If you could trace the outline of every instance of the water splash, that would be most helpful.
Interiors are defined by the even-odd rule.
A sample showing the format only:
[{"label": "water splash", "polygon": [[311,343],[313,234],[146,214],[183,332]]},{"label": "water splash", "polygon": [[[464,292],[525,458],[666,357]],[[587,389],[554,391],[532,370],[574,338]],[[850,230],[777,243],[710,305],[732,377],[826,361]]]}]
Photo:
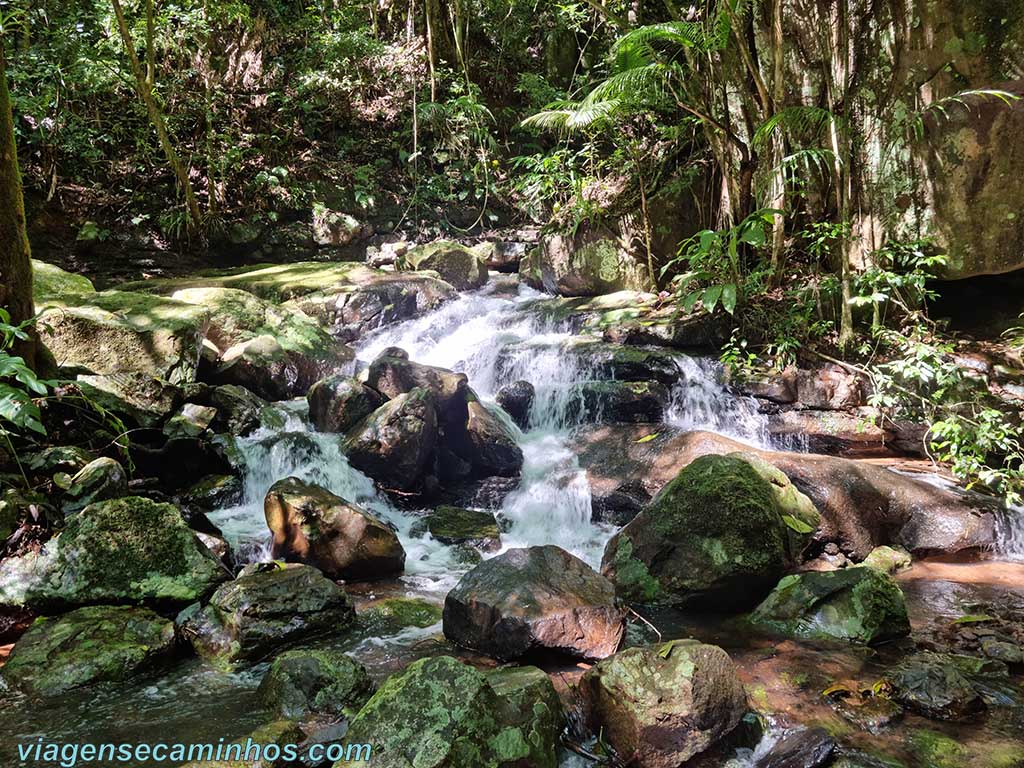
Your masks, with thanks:
[{"label": "water splash", "polygon": [[708,430],[762,448],[771,447],[767,418],[759,412],[755,398],[739,396],[729,391],[724,384],[724,368],[714,359],[679,355],[675,358],[682,374],[680,381],[673,387],[671,401],[665,416],[666,423],[684,430]]}]

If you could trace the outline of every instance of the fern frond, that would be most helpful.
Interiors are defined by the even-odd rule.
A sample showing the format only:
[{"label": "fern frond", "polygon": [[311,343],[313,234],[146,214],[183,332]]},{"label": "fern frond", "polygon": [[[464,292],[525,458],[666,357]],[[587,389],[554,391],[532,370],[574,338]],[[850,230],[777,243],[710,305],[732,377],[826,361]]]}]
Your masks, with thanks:
[{"label": "fern frond", "polygon": [[754,144],[765,144],[779,129],[797,133],[818,132],[831,122],[840,120],[830,110],[818,107],[806,106],[792,106],[783,109],[776,113],[762,124],[756,131],[754,137]]},{"label": "fern frond", "polygon": [[584,103],[593,103],[612,100],[635,102],[664,97],[667,91],[666,80],[671,73],[678,71],[676,67],[668,66],[658,63],[652,63],[645,66],[626,70],[613,75],[600,84],[584,99]]}]

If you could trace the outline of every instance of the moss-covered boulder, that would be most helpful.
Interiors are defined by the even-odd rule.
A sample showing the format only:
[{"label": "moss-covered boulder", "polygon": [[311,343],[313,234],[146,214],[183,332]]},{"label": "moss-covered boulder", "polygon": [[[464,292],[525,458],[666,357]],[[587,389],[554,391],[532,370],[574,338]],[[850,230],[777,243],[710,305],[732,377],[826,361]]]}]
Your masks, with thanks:
[{"label": "moss-covered boulder", "polygon": [[497,550],[500,546],[500,529],[493,513],[445,505],[439,507],[424,520],[426,530],[437,540],[448,545],[468,544],[486,551]]},{"label": "moss-covered boulder", "polygon": [[366,703],[375,688],[364,667],[349,655],[333,650],[294,650],[277,655],[259,685],[258,696],[265,707],[280,717],[295,720],[311,715],[352,716]]},{"label": "moss-covered boulder", "polygon": [[751,614],[751,623],[775,633],[813,640],[835,640],[870,646],[910,634],[910,626],[903,595],[897,583],[888,575],[871,568],[850,568],[842,571],[801,573],[788,576],[781,580],[775,589]]},{"label": "moss-covered boulder", "polygon": [[[372,744],[372,764],[380,768],[454,768],[460,766],[479,768],[557,768],[558,727],[551,727],[561,719],[550,714],[558,702],[549,680],[546,691],[536,675],[523,675],[522,686],[509,677],[492,685],[488,676],[450,657],[417,660],[401,673],[388,679],[354,719],[345,738],[346,744]],[[365,763],[349,759],[336,762],[333,768],[352,768]]]},{"label": "moss-covered boulder", "polygon": [[466,574],[446,596],[443,621],[445,636],[453,643],[505,660],[517,659],[532,652],[551,651],[589,659],[605,658],[616,651],[623,637],[625,610],[617,603],[613,585],[585,563],[559,547],[549,545],[512,550],[482,562]]},{"label": "moss-covered boulder", "polygon": [[378,578],[403,572],[406,554],[395,531],[369,511],[318,486],[290,477],[275,483],[268,492],[264,504],[265,516],[273,537],[272,553],[275,558],[312,565],[331,578],[353,580]]},{"label": "moss-covered boulder", "polygon": [[647,290],[651,288],[651,281],[645,267],[629,252],[623,249],[621,242],[614,234],[594,231],[586,231],[573,234],[550,234],[542,237],[538,247],[529,252],[520,264],[520,277],[531,285],[564,296],[593,296],[625,290]]},{"label": "moss-covered boulder", "polygon": [[93,503],[125,496],[128,492],[128,476],[121,464],[113,458],[101,457],[90,462],[72,477],[70,485],[65,492],[62,506],[65,513],[75,513]]},{"label": "moss-covered boulder", "polygon": [[455,242],[442,240],[413,247],[401,260],[402,265],[414,270],[429,270],[437,272],[444,280],[459,290],[466,290],[480,287],[488,282],[489,275],[485,260],[472,250]]},{"label": "moss-covered boulder", "polygon": [[176,506],[138,497],[126,497],[92,504],[71,518],[62,532],[48,542],[40,553],[30,553],[0,562],[0,605],[21,606],[44,610],[96,603],[121,604],[151,603],[160,606],[181,606],[204,598],[230,576],[187,526]]},{"label": "moss-covered boulder", "polygon": [[361,609],[358,615],[360,624],[370,632],[379,636],[394,634],[409,628],[425,629],[441,622],[442,616],[442,605],[419,598],[394,597],[375,601]]},{"label": "moss-covered boulder", "polygon": [[908,709],[929,718],[940,720],[962,720],[979,714],[986,709],[985,692],[992,690],[986,678],[999,677],[1006,678],[1007,670],[1003,664],[989,660],[951,654],[920,652],[907,657],[886,673],[884,679],[888,685],[893,699]]},{"label": "moss-covered boulder", "polygon": [[384,403],[384,396],[356,379],[343,375],[334,375],[316,382],[307,395],[310,421],[317,430],[323,432],[345,433],[355,426]]},{"label": "moss-covered boulder", "polygon": [[754,604],[768,593],[794,559],[794,534],[806,543],[818,520],[811,505],[779,474],[765,477],[764,469],[736,456],[703,456],[685,467],[637,517],[607,543],[602,562],[602,572],[615,583],[617,593],[629,601],[720,609],[741,608]]},{"label": "moss-covered boulder", "polygon": [[144,294],[121,291],[104,291],[92,293],[75,293],[49,297],[37,302],[39,337],[53,355],[57,364],[80,372],[101,375],[124,373],[139,373],[175,384],[195,381],[201,344],[209,321],[208,311],[200,306]]},{"label": "moss-covered boulder", "polygon": [[33,296],[37,305],[45,302],[49,299],[58,299],[69,294],[87,294],[96,292],[92,282],[84,276],[68,272],[54,265],[33,259],[32,263],[33,281]]},{"label": "moss-covered boulder", "polygon": [[123,606],[93,606],[79,609],[55,618],[41,618],[19,639],[2,669],[3,678],[12,686],[33,696],[55,697],[74,689],[102,682],[119,682],[169,661],[173,656],[175,645],[174,623],[146,609]]},{"label": "moss-covered boulder", "polygon": [[871,567],[889,574],[893,574],[911,567],[912,563],[912,557],[906,550],[901,547],[880,546],[871,551],[862,563],[863,566]]},{"label": "moss-covered boulder", "polygon": [[592,730],[599,731],[625,764],[657,768],[676,768],[707,749],[738,726],[747,710],[746,693],[731,659],[721,648],[692,641],[673,641],[658,647],[638,647],[625,650],[595,665],[581,680],[580,689]]},{"label": "moss-covered boulder", "polygon": [[347,631],[354,619],[354,610],[345,591],[314,568],[304,565],[271,563],[244,570],[236,579],[217,588],[206,606],[192,605],[179,615],[178,624],[199,655],[221,667],[229,668],[238,661],[258,661],[276,650],[306,639]]}]

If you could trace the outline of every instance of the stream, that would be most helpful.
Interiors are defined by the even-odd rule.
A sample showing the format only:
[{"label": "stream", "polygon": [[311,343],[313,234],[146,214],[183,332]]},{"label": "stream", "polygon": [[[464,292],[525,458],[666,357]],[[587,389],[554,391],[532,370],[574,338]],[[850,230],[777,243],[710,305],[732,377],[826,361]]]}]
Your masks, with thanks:
[{"label": "stream", "polygon": [[[524,378],[537,388],[528,431],[514,429],[525,457],[520,483],[500,503],[503,548],[555,543],[598,568],[605,543],[616,528],[591,522],[591,489],[572,449],[573,419],[568,405],[571,385],[597,377],[561,351],[577,338],[569,323],[553,321],[530,307],[545,296],[502,275],[480,291],[463,295],[431,314],[377,332],[357,346],[356,372],[388,347],[402,347],[413,361],[465,372],[474,391],[489,406],[502,385]],[[778,736],[797,723],[821,725],[865,753],[913,765],[946,767],[935,758],[922,758],[919,731],[950,735],[970,750],[958,764],[974,765],[971,756],[1021,748],[1024,732],[1020,714],[989,717],[983,724],[943,724],[908,715],[903,724],[877,735],[857,731],[833,711],[820,692],[838,679],[872,683],[889,654],[885,648],[820,650],[794,642],[774,642],[737,633],[726,619],[687,616],[670,611],[648,616],[666,637],[692,636],[722,645],[734,657],[756,708],[775,713],[759,751],[740,750],[728,761],[731,766],[751,765]],[[37,739],[88,742],[232,741],[267,721],[253,694],[266,667],[265,663],[234,673],[219,672],[190,657],[162,676],[107,691],[70,694],[42,710],[19,698],[6,705],[0,728],[0,765],[17,765],[13,744]],[[275,423],[236,443],[245,465],[243,503],[210,514],[243,562],[269,560],[269,541],[262,501],[273,482],[296,475],[370,509],[396,526],[407,553],[406,572],[400,579],[351,586],[357,608],[389,595],[416,596],[439,604],[469,566],[458,562],[451,547],[409,533],[418,516],[395,507],[368,478],[348,465],[336,435],[313,432],[306,419],[305,401],[282,403]],[[915,630],[955,619],[982,602],[1024,603],[1024,564],[1004,559],[968,564],[919,564],[900,577]],[[675,428],[712,430],[757,447],[799,449],[800,445],[773,443],[755,401],[734,396],[722,384],[718,362],[679,354],[677,361],[683,375],[674,389],[665,421]],[[351,651],[379,681],[417,657],[447,653],[484,661],[446,645],[439,624],[423,629],[409,629],[385,638],[358,632],[321,643]],[[1015,527],[1002,536],[1013,550],[1024,538]],[[569,685],[581,671],[567,665],[559,677]],[[588,765],[580,757],[566,753],[564,766]]]}]

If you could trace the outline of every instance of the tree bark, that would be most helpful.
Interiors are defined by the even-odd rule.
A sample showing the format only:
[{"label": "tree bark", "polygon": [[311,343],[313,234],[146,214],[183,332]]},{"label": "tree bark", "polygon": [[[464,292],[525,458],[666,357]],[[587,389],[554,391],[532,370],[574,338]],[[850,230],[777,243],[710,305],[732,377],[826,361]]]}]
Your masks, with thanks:
[{"label": "tree bark", "polygon": [[[187,169],[178,155],[170,138],[163,115],[153,93],[152,85],[138,57],[135,46],[120,0],[111,0],[117,21],[119,30],[136,84],[137,93],[147,110],[148,115],[166,159],[180,186],[184,195],[188,214],[190,231],[195,232],[199,231],[202,221],[202,214]],[[152,0],[147,0],[147,20],[152,15]],[[152,40],[147,42],[147,59],[151,54]]]},{"label": "tree bark", "polygon": [[[33,317],[34,313],[31,258],[27,232],[22,186],[15,141],[13,118],[6,76],[5,50],[0,38],[0,305],[10,313],[12,325],[17,325]],[[29,367],[35,367],[37,345],[34,334],[30,330],[30,340],[15,342],[13,352],[23,357]]]}]

